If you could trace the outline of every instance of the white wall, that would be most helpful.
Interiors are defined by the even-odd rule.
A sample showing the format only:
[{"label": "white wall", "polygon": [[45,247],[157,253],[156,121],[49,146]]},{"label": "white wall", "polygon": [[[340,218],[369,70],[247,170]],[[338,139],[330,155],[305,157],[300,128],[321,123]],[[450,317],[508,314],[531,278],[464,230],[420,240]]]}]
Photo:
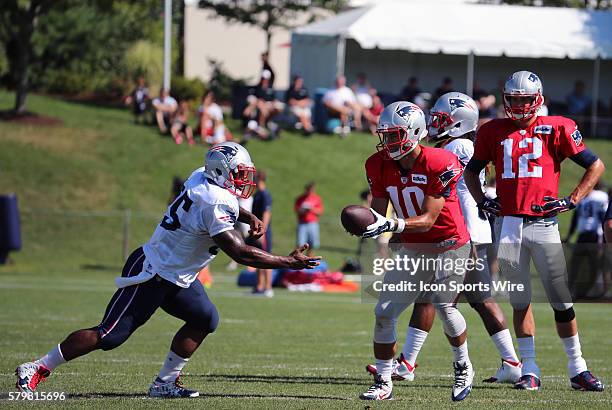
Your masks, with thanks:
[{"label": "white wall", "polygon": [[[199,77],[206,82],[210,76],[210,66],[207,59],[212,58],[222,62],[224,67],[230,75],[236,78],[243,78],[254,84],[258,81],[261,68],[261,61],[260,56],[266,46],[266,36],[263,31],[255,27],[236,23],[228,24],[224,19],[216,17],[212,11],[201,9],[194,6],[186,6],[185,11],[185,33],[184,42],[185,52],[184,75],[189,78]],[[289,83],[290,30],[279,29],[273,32],[270,54],[270,63],[275,72],[275,88],[287,88]]]}]

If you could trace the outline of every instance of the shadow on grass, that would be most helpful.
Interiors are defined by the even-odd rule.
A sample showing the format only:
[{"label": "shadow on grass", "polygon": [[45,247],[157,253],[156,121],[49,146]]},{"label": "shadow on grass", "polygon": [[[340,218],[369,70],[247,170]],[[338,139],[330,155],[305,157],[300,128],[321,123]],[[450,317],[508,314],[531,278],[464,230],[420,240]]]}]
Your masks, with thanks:
[{"label": "shadow on grass", "polygon": [[227,381],[239,383],[273,383],[294,384],[298,384],[351,385],[363,386],[364,382],[363,378],[339,377],[320,377],[298,376],[279,376],[257,375],[235,375],[213,374],[202,375],[190,374],[190,377],[195,377],[202,378],[208,381]]},{"label": "shadow on grass", "polygon": [[121,271],[123,267],[105,265],[101,264],[85,264],[80,266],[80,269],[86,270],[105,271]]},{"label": "shadow on grass", "polygon": [[[200,398],[231,398],[242,399],[265,398],[269,398],[273,399],[277,398],[284,399],[303,399],[310,400],[314,399],[323,400],[337,400],[344,401],[349,399],[342,397],[307,395],[275,394],[243,393],[206,393],[200,392]],[[80,393],[68,395],[68,399],[76,399],[117,398],[131,398],[150,399],[147,395],[141,392],[137,393],[111,392],[93,392],[89,393]]]}]

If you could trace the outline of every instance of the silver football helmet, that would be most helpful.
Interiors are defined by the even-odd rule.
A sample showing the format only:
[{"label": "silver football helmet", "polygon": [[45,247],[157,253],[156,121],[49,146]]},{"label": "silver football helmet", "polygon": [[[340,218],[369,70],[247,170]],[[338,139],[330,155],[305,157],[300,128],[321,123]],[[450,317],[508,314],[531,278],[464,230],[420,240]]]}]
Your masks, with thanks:
[{"label": "silver football helmet", "polygon": [[399,101],[386,106],[380,116],[377,128],[377,133],[381,142],[377,146],[378,151],[384,150],[391,159],[398,160],[402,158],[416,148],[420,140],[424,138],[427,134],[427,130],[425,116],[423,112],[417,105],[410,102]]},{"label": "silver football helmet", "polygon": [[503,91],[503,98],[504,108],[508,116],[514,120],[527,120],[535,116],[542,105],[544,101],[542,83],[540,79],[535,73],[528,71],[519,71],[512,74],[505,84]]},{"label": "silver football helmet", "polygon": [[450,92],[440,96],[431,109],[428,124],[428,136],[434,140],[441,140],[460,137],[472,131],[476,131],[479,117],[478,108],[475,102],[472,98],[465,94],[457,92]]},{"label": "silver football helmet", "polygon": [[243,146],[234,142],[224,142],[215,145],[208,150],[205,159],[205,174],[219,186],[224,188],[233,194],[244,199],[248,198],[253,194],[256,185],[254,179],[256,170],[248,152]]}]

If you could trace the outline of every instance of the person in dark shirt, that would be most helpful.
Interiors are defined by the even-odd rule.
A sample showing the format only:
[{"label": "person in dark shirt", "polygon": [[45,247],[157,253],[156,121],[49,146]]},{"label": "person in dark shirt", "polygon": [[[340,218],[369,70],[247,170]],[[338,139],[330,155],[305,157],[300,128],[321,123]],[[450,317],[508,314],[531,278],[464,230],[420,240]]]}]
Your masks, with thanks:
[{"label": "person in dark shirt", "polygon": [[[266,188],[266,172],[263,170],[258,170],[256,175],[257,191],[253,197],[252,214],[258,217],[263,223],[265,233],[260,239],[247,238],[247,244],[257,247],[265,251],[269,252],[272,248],[271,212],[272,208],[272,197]],[[257,274],[258,278],[256,287],[252,290],[254,295],[270,297],[274,295],[272,288],[272,270],[268,269],[257,269]]]},{"label": "person in dark shirt", "polygon": [[140,76],[137,81],[137,85],[135,89],[125,99],[125,105],[132,105],[134,118],[134,123],[141,123],[146,121],[144,113],[145,114],[149,107],[150,99],[149,89],[147,88],[145,78]]},{"label": "person in dark shirt", "polygon": [[261,54],[262,65],[262,69],[260,77],[260,81],[259,86],[264,78],[269,78],[269,86],[273,89],[275,78],[275,73],[270,64],[269,63],[269,52],[265,52]]},{"label": "person in dark shirt", "polygon": [[297,117],[306,135],[310,135],[314,130],[311,120],[312,114],[311,110],[312,102],[309,96],[308,90],[303,85],[303,78],[297,74],[293,79],[291,87],[288,90],[286,94],[286,102],[290,109],[291,113]]},{"label": "person in dark shirt", "polygon": [[453,82],[451,78],[449,77],[445,77],[442,82],[441,86],[436,89],[433,96],[432,95],[431,101],[436,101],[440,98],[439,97],[449,92],[454,91],[453,86]]},{"label": "person in dark shirt", "polygon": [[422,91],[418,86],[418,79],[412,75],[409,80],[407,85],[401,90],[400,100],[405,101],[414,102],[415,97]]},{"label": "person in dark shirt", "polygon": [[269,79],[270,78],[262,77],[260,86],[256,89],[255,96],[257,97],[258,123],[260,127],[269,129],[273,137],[278,126],[271,121],[273,117],[283,110],[284,104],[276,99],[275,92],[271,86]]}]

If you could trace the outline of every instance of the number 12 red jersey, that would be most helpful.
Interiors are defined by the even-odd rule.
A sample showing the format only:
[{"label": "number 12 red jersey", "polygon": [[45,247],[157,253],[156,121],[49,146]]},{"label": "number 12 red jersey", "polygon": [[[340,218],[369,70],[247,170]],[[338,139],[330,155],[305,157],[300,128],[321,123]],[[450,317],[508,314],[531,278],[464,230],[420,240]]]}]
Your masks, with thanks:
[{"label": "number 12 red jersey", "polygon": [[558,185],[562,160],[586,149],[575,123],[568,118],[557,116],[538,117],[527,129],[521,129],[510,119],[495,119],[486,123],[478,130],[475,146],[474,159],[493,163],[496,171],[496,191],[502,207],[501,215],[541,215],[531,209],[532,204],[542,204],[544,196],[558,197]]}]

